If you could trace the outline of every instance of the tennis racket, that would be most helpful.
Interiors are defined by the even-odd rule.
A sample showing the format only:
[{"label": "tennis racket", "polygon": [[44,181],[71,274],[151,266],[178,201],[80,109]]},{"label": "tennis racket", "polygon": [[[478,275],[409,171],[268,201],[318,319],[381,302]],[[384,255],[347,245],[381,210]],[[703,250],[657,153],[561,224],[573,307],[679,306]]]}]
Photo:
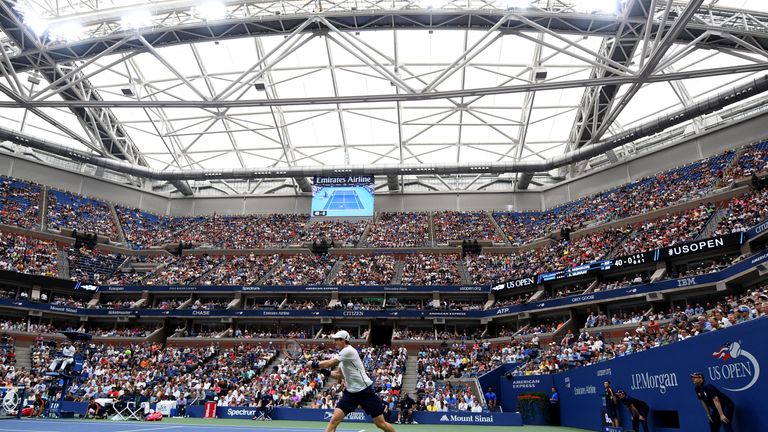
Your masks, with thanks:
[{"label": "tennis racket", "polygon": [[287,339],[283,344],[283,350],[288,357],[294,360],[298,360],[304,357],[304,353],[302,348],[300,344],[296,340],[292,339]]},{"label": "tennis racket", "polygon": [[[283,342],[283,349],[286,355],[290,358],[295,361],[300,361],[305,359],[304,352],[300,344],[296,340],[290,339]],[[330,376],[331,372],[329,369],[321,369],[317,371],[327,377]]]}]

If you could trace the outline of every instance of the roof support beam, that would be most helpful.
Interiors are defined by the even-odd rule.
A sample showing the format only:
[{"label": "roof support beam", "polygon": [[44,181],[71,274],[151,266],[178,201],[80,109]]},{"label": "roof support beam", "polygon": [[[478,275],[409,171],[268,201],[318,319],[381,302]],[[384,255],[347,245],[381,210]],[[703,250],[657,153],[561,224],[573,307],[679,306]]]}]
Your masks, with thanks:
[{"label": "roof support beam", "polygon": [[[599,140],[608,130],[611,125],[626,107],[634,96],[640,90],[643,85],[643,81],[651,76],[669,49],[677,39],[680,33],[684,31],[688,23],[705,0],[691,0],[685,7],[668,31],[659,42],[655,44],[652,52],[638,75],[640,80],[633,83],[623,96],[620,101],[603,120],[600,126],[590,141]],[[656,36],[657,41],[661,38],[662,31],[659,31]],[[669,5],[673,0],[669,0]]]},{"label": "roof support beam", "polygon": [[160,101],[114,101],[96,100],[36,101],[22,100],[18,102],[0,101],[0,107],[100,107],[123,108],[165,107],[184,108],[198,108],[205,109],[221,107],[257,107],[338,104],[372,103],[446,99],[520,93],[596,86],[651,83],[753,72],[768,70],[768,62],[762,62],[725,67],[683,71],[670,74],[652,75],[644,79],[637,76],[598,78],[523,84],[518,85],[425,93],[369,95],[333,97],[266,99],[251,100],[203,101],[184,101],[180,100]]},{"label": "roof support beam", "polygon": [[654,134],[702,115],[711,113],[768,91],[768,75],[759,78],[709,97],[689,107],[661,116],[641,125],[626,130],[606,140],[576,149],[567,154],[555,156],[542,161],[526,161],[450,164],[442,164],[364,165],[355,165],[265,168],[197,170],[158,170],[101,157],[79,150],[0,127],[0,140],[8,140],[15,143],[130,175],[167,181],[199,179],[211,180],[226,179],[279,178],[318,175],[433,175],[526,172],[542,172],[591,158],[606,151]]},{"label": "roof support beam", "polygon": [[[231,38],[289,34],[318,15],[340,30],[351,31],[403,28],[429,30],[452,29],[489,29],[510,11],[494,7],[486,1],[451,2],[451,9],[427,8],[412,1],[392,2],[377,1],[366,3],[364,9],[358,10],[355,2],[278,0],[270,2],[248,2],[247,6],[238,6],[231,0],[224,1],[229,10],[225,19],[209,22],[189,12],[197,1],[186,0],[139,4],[124,8],[116,8],[51,19],[51,26],[75,21],[86,27],[89,34],[85,39],[69,43],[50,41],[39,47],[24,42],[17,44],[8,40],[0,41],[15,53],[10,60],[17,72],[33,68],[37,57],[47,55],[55,62],[72,62],[93,56],[115,44],[129,33],[142,36],[155,47]],[[640,27],[651,22],[655,33],[662,23],[657,15],[667,16],[663,8],[654,8],[650,15],[657,18],[621,20],[609,14],[591,14],[574,10],[566,1],[536,1],[534,7],[519,11],[500,28],[512,31],[528,32],[538,31],[530,26],[531,22],[562,34],[582,34],[592,36],[613,36],[621,22]],[[678,38],[678,43],[689,42],[705,31],[725,31],[744,41],[751,41],[761,49],[768,48],[768,37],[763,30],[768,26],[768,13],[753,11],[745,12],[738,9],[710,6],[695,14],[695,19]],[[132,10],[148,11],[154,15],[152,25],[134,32],[126,32],[118,23],[121,17]],[[713,36],[702,43],[710,48],[741,48],[731,40]],[[143,48],[139,40],[134,38],[117,52],[125,52]],[[315,22],[305,31],[324,31],[329,28],[323,23]],[[19,26],[14,26],[8,34],[9,38],[18,40]],[[686,4],[676,3],[665,8],[678,13]],[[518,20],[520,16],[526,18],[529,23]]]}]

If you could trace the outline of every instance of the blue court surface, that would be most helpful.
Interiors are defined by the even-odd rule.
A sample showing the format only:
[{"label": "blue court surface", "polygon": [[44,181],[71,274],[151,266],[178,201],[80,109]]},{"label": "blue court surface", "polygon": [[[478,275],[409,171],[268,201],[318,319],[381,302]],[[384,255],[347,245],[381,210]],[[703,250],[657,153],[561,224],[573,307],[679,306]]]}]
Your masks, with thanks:
[{"label": "blue court surface", "polygon": [[345,189],[341,190],[337,190],[333,191],[329,199],[325,205],[324,210],[352,210],[363,209],[364,206],[354,189]]},{"label": "blue court surface", "polygon": [[[215,420],[210,420],[210,424],[186,424],[159,422],[151,422],[97,421],[27,419],[17,420],[0,420],[0,432],[16,431],[37,432],[151,432],[155,431],[182,432],[197,432],[234,431],[241,432],[258,431],[281,432],[317,432],[322,431],[323,427],[287,427],[273,426],[268,422],[262,422],[241,426],[222,424]],[[362,428],[352,429],[345,429],[339,428],[338,432],[360,432]]]}]

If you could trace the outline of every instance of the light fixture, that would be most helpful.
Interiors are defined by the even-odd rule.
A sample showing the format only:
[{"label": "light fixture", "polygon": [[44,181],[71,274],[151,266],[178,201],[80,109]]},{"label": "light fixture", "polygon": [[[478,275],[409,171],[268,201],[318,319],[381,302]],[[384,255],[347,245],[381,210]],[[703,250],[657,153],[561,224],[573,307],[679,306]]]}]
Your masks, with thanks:
[{"label": "light fixture", "polygon": [[84,35],[85,31],[82,25],[78,23],[71,22],[52,27],[49,31],[49,35],[52,39],[62,41],[73,41],[78,40]]},{"label": "light fixture", "polygon": [[522,9],[529,8],[532,0],[501,0],[498,2],[502,9]]},{"label": "light fixture", "polygon": [[38,36],[42,36],[47,32],[48,28],[48,24],[46,20],[35,11],[30,8],[26,6],[17,7],[17,9],[23,17],[24,24]]},{"label": "light fixture", "polygon": [[120,22],[120,26],[124,29],[134,29],[134,30],[153,25],[152,24],[152,15],[147,11],[137,11],[123,17]]},{"label": "light fixture", "polygon": [[204,20],[216,20],[224,18],[226,15],[226,8],[224,4],[220,2],[216,1],[208,1],[192,9],[193,15],[197,16]]},{"label": "light fixture", "polygon": [[589,13],[593,13],[616,14],[619,7],[619,0],[572,0],[575,9],[585,11]]}]

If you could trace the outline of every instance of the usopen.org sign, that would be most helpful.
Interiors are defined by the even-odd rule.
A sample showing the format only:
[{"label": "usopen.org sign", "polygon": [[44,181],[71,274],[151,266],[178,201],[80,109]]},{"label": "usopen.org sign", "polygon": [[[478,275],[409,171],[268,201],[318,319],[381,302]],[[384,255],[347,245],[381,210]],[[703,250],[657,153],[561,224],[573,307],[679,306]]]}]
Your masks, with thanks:
[{"label": "usopen.org sign", "polygon": [[736,392],[744,391],[755,385],[759,379],[760,375],[760,364],[755,356],[748,351],[743,347],[741,342],[735,341],[727,344],[720,347],[712,353],[712,357],[716,359],[713,365],[707,367],[707,376],[710,381],[720,386],[725,390]]}]

